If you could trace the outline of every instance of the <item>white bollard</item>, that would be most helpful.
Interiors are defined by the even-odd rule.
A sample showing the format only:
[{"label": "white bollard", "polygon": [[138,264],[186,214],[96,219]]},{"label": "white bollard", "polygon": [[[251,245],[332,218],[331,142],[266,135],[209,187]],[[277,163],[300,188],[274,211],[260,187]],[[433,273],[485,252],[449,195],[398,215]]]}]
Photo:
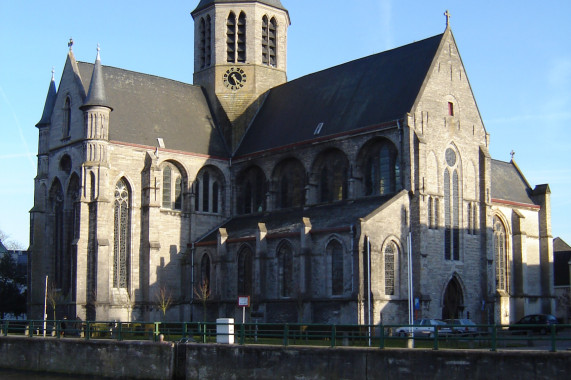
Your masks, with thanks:
[{"label": "white bollard", "polygon": [[234,318],[219,318],[216,320],[217,326],[217,343],[228,344],[234,344]]}]

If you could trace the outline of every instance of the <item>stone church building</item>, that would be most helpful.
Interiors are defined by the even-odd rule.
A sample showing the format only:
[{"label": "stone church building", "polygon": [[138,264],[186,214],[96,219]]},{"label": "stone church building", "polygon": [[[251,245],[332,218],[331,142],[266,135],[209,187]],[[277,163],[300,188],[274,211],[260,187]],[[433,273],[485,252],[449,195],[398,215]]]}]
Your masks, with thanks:
[{"label": "stone church building", "polygon": [[71,46],[58,88],[52,78],[39,124],[38,167],[31,221],[31,288],[29,292],[29,317],[42,318],[46,277],[59,298],[57,315],[94,320],[161,320],[160,299],[172,298],[165,319],[191,321],[242,316],[237,297],[250,296],[247,319],[268,322],[375,323],[395,324],[408,322],[409,282],[416,316],[433,318],[468,317],[479,323],[510,323],[529,313],[554,311],[550,193],[548,185],[530,186],[514,161],[497,161],[489,155],[490,142],[449,24],[442,34],[289,81],[286,77],[287,34],[291,16],[280,0],[201,0],[194,11],[194,85],[103,65],[98,50],[95,64],[76,61]]}]

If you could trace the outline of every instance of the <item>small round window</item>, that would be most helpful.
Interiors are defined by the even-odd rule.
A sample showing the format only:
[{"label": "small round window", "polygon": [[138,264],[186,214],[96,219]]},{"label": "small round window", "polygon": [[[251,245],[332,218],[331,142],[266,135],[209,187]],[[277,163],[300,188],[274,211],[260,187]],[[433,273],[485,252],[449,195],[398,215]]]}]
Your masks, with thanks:
[{"label": "small round window", "polygon": [[456,154],[453,149],[449,148],[446,151],[445,156],[448,166],[453,167],[456,163]]}]

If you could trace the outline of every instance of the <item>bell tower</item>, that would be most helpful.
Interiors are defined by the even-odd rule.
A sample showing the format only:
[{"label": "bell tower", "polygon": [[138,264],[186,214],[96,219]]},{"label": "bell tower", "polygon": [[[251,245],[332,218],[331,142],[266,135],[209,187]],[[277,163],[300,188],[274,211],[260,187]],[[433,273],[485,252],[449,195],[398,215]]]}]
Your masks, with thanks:
[{"label": "bell tower", "polygon": [[201,0],[196,9],[191,13],[194,20],[194,84],[204,88],[215,111],[219,122],[223,125],[225,136],[233,152],[237,147],[248,125],[262,103],[264,93],[271,88],[286,82],[287,48],[287,30],[290,24],[289,14],[279,0]]}]

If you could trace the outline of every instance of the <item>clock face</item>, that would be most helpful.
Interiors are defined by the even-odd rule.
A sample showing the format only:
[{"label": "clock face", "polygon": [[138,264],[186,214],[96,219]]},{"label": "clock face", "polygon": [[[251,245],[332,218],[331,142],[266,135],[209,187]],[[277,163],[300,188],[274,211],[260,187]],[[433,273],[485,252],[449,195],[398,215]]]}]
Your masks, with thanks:
[{"label": "clock face", "polygon": [[247,76],[243,69],[232,67],[225,72],[223,77],[223,81],[226,87],[232,90],[238,90],[245,86]]}]

